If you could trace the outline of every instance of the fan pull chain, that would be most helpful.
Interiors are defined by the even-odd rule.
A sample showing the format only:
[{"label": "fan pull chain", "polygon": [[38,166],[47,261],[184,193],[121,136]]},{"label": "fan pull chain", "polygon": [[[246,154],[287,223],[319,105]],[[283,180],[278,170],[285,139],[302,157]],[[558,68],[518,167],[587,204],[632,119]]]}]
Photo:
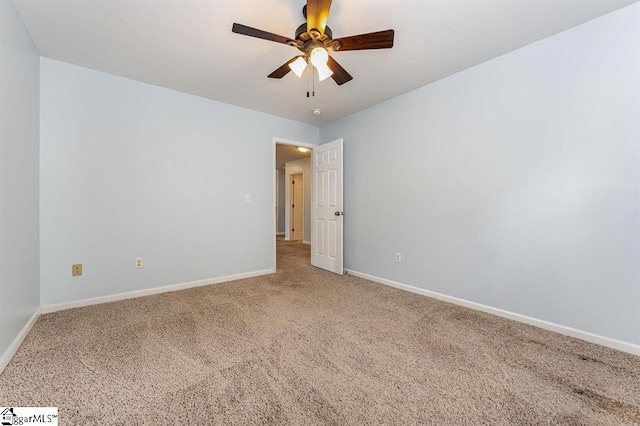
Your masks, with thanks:
[{"label": "fan pull chain", "polygon": [[311,97],[315,97],[315,68],[311,66],[307,69],[310,69],[310,72],[307,73],[307,89],[306,96],[307,98]]}]

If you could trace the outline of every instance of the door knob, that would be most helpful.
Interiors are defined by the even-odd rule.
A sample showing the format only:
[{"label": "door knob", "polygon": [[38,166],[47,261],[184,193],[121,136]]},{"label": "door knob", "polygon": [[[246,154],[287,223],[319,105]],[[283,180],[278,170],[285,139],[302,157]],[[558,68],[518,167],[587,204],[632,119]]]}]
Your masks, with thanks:
[{"label": "door knob", "polygon": [[336,211],[334,214],[336,215],[334,216],[340,216],[344,214],[344,213],[340,211]]}]

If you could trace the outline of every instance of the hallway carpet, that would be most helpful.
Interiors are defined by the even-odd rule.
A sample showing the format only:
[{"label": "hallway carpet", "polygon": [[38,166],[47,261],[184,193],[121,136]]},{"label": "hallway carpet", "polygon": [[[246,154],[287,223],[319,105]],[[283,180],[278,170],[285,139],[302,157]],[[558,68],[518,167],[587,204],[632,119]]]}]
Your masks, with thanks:
[{"label": "hallway carpet", "polygon": [[58,406],[61,425],[112,424],[276,424],[280,425],[325,424],[490,424],[503,425],[570,424],[579,425],[640,424],[640,358],[507,320],[348,276],[340,277],[309,266],[309,246],[278,241],[278,273],[250,279],[42,315],[0,378],[0,404],[6,406]]}]

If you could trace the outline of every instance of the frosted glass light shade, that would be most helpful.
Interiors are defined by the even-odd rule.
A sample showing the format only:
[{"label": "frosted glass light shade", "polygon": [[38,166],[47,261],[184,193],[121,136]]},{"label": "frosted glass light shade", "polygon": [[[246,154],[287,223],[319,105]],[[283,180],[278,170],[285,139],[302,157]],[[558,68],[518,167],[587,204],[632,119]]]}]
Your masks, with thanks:
[{"label": "frosted glass light shade", "polygon": [[288,64],[288,65],[293,72],[294,72],[300,79],[302,75],[307,66],[307,63],[303,56],[299,56],[296,60]]},{"label": "frosted glass light shade", "polygon": [[322,65],[326,65],[326,64],[328,60],[328,54],[325,48],[317,47],[311,51],[310,58],[311,63],[317,68],[318,67]]},{"label": "frosted glass light shade", "polygon": [[320,66],[316,65],[316,68],[318,72],[319,81],[322,81],[326,79],[332,75],[333,73],[326,64],[321,64]]}]

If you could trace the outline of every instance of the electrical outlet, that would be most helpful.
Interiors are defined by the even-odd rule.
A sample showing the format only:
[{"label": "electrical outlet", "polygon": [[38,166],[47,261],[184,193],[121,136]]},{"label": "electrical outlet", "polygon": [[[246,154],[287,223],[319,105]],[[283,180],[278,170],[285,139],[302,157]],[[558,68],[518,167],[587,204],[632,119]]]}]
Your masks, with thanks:
[{"label": "electrical outlet", "polygon": [[400,253],[396,253],[395,256],[395,263],[401,263],[401,255]]},{"label": "electrical outlet", "polygon": [[72,267],[72,276],[80,276],[83,274],[82,265],[83,264],[73,264]]},{"label": "electrical outlet", "polygon": [[135,268],[138,269],[142,269],[144,267],[143,264],[143,258],[136,258],[135,261]]}]

